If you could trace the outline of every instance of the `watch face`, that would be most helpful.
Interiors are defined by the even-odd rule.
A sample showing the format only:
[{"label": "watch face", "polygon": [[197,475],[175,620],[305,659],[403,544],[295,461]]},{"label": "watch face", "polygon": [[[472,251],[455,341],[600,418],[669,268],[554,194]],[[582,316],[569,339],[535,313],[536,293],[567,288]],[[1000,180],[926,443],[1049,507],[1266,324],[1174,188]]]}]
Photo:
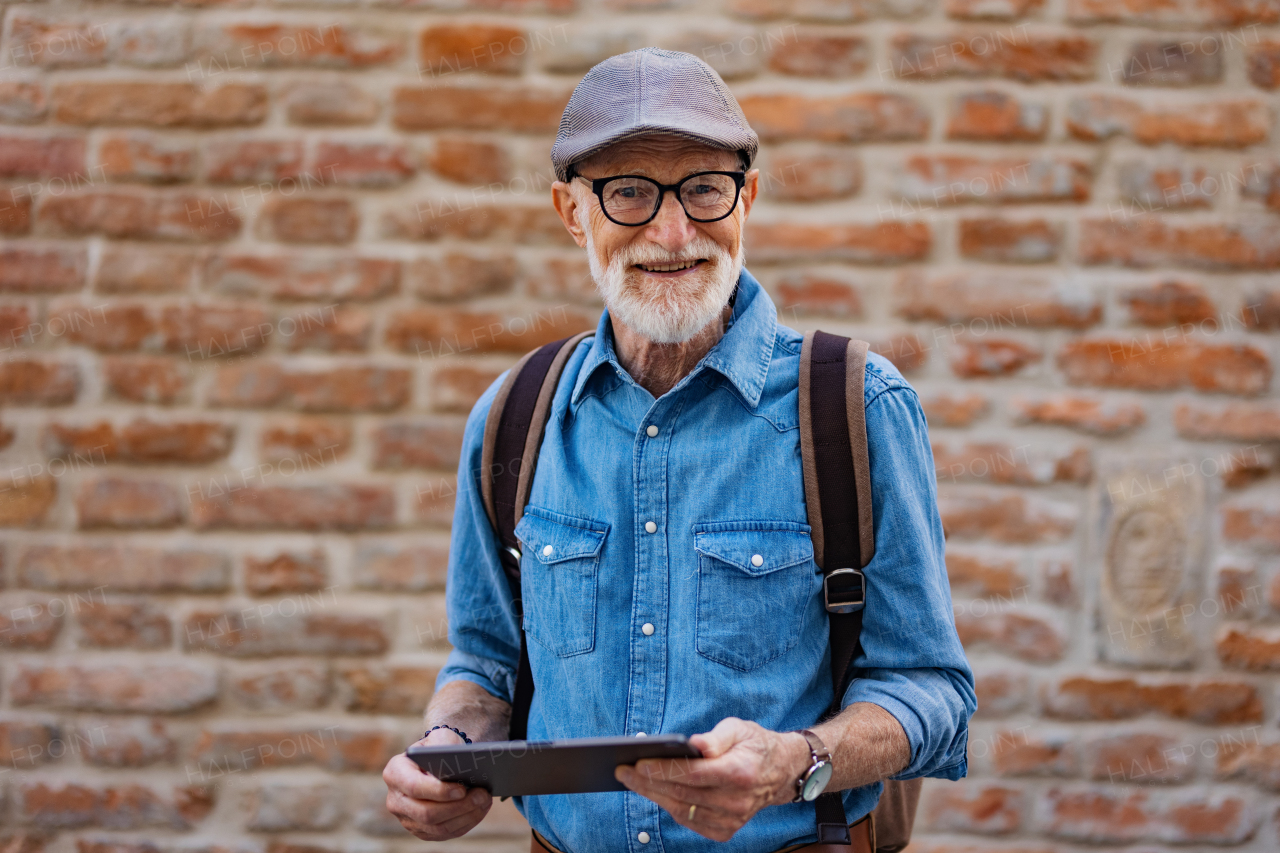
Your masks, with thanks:
[{"label": "watch face", "polygon": [[833,771],[832,763],[824,761],[815,768],[806,779],[802,787],[802,796],[805,801],[811,801],[817,798],[825,789],[831,778]]}]

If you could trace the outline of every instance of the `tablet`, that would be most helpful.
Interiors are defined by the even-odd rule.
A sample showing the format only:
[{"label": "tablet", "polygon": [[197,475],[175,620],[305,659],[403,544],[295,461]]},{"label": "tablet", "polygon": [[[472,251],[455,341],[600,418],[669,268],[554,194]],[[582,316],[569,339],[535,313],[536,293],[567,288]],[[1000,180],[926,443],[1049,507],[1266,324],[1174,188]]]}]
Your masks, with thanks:
[{"label": "tablet", "polygon": [[701,754],[682,733],[639,737],[609,737],[536,741],[505,741],[433,746],[412,746],[405,752],[420,768],[442,780],[486,789],[498,797],[628,790],[613,777],[616,764],[634,764],[642,758],[698,758]]}]

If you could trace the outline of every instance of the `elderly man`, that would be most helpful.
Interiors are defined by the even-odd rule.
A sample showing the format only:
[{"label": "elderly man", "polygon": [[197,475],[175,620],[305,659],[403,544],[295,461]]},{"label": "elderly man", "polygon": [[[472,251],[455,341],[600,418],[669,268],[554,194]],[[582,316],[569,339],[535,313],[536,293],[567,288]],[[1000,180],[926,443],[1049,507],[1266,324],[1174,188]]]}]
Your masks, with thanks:
[{"label": "elderly man", "polygon": [[[616,771],[628,791],[516,798],[534,831],[535,852],[869,850],[868,820],[886,778],[961,777],[966,773],[967,721],[976,707],[972,677],[954,628],[928,433],[916,394],[887,360],[872,354],[865,367],[865,406],[876,536],[876,552],[869,563],[861,654],[837,715],[817,722],[833,700],[827,618],[811,558],[789,568],[731,575],[699,561],[692,531],[712,527],[749,531],[755,542],[808,540],[796,411],[801,334],[778,323],[775,305],[744,265],[743,227],[758,193],[757,140],[731,93],[712,69],[691,55],[648,48],[608,59],[587,73],[568,104],[552,154],[558,177],[551,201],[588,260],[606,307],[595,333],[571,353],[555,393],[523,522],[566,530],[604,531],[598,554],[521,581],[533,693],[528,739],[686,732],[704,756],[679,767],[652,759]],[[450,656],[426,714],[426,744],[506,740],[520,646],[519,629],[480,492],[482,433],[501,378],[479,399],[466,425],[448,574]],[[439,781],[399,755],[386,766],[387,807],[419,839],[460,837],[478,824],[492,805],[489,793]],[[815,740],[830,751],[829,791],[842,791],[854,847],[815,844],[814,804],[797,797],[817,765]]]}]

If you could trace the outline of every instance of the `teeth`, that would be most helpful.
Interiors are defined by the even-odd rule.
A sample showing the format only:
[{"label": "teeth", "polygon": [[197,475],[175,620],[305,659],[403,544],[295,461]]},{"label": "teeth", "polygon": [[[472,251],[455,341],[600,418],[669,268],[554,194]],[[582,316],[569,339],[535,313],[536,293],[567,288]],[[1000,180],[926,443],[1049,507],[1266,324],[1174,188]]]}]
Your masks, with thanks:
[{"label": "teeth", "polygon": [[688,268],[694,266],[698,261],[693,261],[675,264],[653,265],[638,265],[643,269],[647,271],[656,271],[661,272],[676,271]]}]

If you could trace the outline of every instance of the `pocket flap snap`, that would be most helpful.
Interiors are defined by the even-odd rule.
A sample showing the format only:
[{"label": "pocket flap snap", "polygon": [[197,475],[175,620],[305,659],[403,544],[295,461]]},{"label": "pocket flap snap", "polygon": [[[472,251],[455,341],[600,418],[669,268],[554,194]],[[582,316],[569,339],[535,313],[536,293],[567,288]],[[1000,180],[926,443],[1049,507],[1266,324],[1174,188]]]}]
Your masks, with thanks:
[{"label": "pocket flap snap", "polygon": [[528,507],[515,528],[515,534],[523,545],[523,552],[542,564],[551,565],[562,561],[597,556],[605,539],[608,526],[590,519],[573,517]]},{"label": "pocket flap snap", "polygon": [[721,522],[696,525],[694,529],[694,547],[697,552],[733,566],[750,575],[762,575],[813,559],[813,545],[806,525],[790,522],[765,523],[753,522]]}]

